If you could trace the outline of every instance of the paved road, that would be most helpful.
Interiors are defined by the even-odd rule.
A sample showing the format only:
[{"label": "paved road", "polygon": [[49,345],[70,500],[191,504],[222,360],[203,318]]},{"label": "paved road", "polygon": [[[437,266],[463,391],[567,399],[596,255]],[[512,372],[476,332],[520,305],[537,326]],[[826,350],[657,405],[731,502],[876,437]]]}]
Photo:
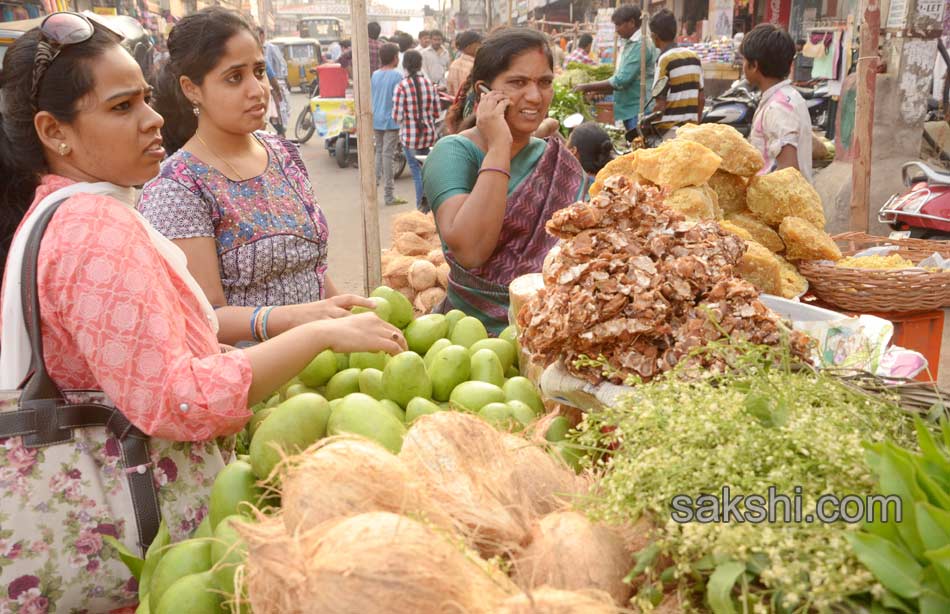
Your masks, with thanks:
[{"label": "paved road", "polygon": [[[302,155],[310,174],[315,195],[328,220],[330,228],[329,274],[340,291],[362,294],[364,285],[363,236],[360,208],[360,189],[359,170],[355,168],[340,169],[334,159],[330,157],[318,135],[300,147]],[[412,210],[415,199],[412,177],[407,168],[402,177],[396,181],[396,194],[413,204],[390,207],[383,206],[381,185],[379,191],[380,241],[384,249],[390,245],[390,222],[396,214]],[[307,100],[307,96],[299,93],[292,93],[291,121],[294,122]]]}]

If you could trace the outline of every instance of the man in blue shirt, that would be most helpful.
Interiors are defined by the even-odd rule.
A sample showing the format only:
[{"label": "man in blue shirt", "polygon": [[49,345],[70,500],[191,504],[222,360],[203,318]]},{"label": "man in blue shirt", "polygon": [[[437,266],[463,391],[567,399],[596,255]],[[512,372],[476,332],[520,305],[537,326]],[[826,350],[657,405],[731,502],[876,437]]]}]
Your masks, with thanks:
[{"label": "man in blue shirt", "polygon": [[[622,122],[626,130],[633,130],[637,125],[640,108],[640,84],[642,79],[647,79],[647,83],[652,83],[657,57],[656,48],[648,41],[643,41],[640,30],[642,22],[641,8],[631,5],[622,5],[614,11],[611,18],[615,26],[616,33],[623,41],[623,47],[618,68],[612,77],[607,80],[576,86],[576,90],[582,92],[614,92],[614,119]],[[647,44],[646,67],[641,67],[641,47]]]},{"label": "man in blue shirt", "polygon": [[393,159],[400,145],[399,136],[399,126],[393,118],[393,103],[395,89],[404,77],[398,67],[399,46],[390,43],[381,46],[379,50],[380,68],[371,74],[371,92],[373,108],[373,125],[375,136],[376,181],[378,185],[381,177],[384,184],[384,202],[386,206],[405,204],[406,200],[396,197],[394,193]]}]

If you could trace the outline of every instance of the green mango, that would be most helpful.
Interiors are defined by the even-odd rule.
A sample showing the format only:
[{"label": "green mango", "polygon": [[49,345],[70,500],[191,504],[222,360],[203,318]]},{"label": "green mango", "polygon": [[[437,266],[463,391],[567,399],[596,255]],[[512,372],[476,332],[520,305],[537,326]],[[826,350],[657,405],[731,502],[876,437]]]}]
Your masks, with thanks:
[{"label": "green mango", "polygon": [[518,365],[520,361],[521,348],[519,338],[518,339],[519,332],[516,326],[512,325],[505,329],[499,334],[498,338],[509,342],[512,346],[515,352],[514,365]]},{"label": "green mango", "polygon": [[354,368],[348,368],[334,375],[327,384],[326,395],[327,399],[331,400],[344,397],[355,392],[359,392],[359,379],[360,369]]},{"label": "green mango", "polygon": [[301,382],[307,386],[315,388],[324,385],[337,373],[338,369],[336,357],[332,350],[326,349],[311,360],[311,361],[298,376]]},{"label": "green mango", "polygon": [[343,399],[344,398],[340,398],[329,401],[329,405],[331,410],[331,413],[336,410],[337,407],[342,403]]},{"label": "green mango", "polygon": [[365,369],[373,368],[382,371],[389,359],[389,355],[385,352],[355,352],[350,354],[349,361],[350,368]]},{"label": "green mango", "polygon": [[385,299],[389,302],[391,309],[390,317],[387,321],[398,328],[404,328],[413,320],[413,307],[409,300],[399,292],[387,286],[380,286],[371,293],[371,297],[380,297]]},{"label": "green mango", "polygon": [[585,455],[584,451],[576,446],[565,441],[560,441],[552,445],[555,454],[577,473],[582,470],[582,460]]},{"label": "green mango", "polygon": [[451,342],[446,337],[438,340],[429,348],[424,357],[424,363],[427,371],[431,369],[431,366],[439,352],[443,349],[450,346]]},{"label": "green mango", "polygon": [[424,355],[436,341],[445,337],[448,330],[448,324],[443,314],[429,314],[421,316],[409,323],[405,330],[405,336],[409,350]]},{"label": "green mango", "polygon": [[149,606],[150,611],[157,612],[164,593],[178,580],[189,575],[205,572],[211,568],[211,540],[186,540],[175,545],[163,555],[152,573],[148,592]]},{"label": "green mango", "polygon": [[450,398],[451,405],[464,411],[476,413],[486,405],[493,402],[504,403],[505,397],[503,390],[497,386],[489,383],[478,381],[469,381],[459,384],[452,392]]},{"label": "green mango", "polygon": [[508,405],[504,403],[493,402],[485,405],[478,411],[478,415],[490,423],[498,428],[506,429],[510,427],[513,419],[511,411]]},{"label": "green mango", "polygon": [[244,563],[247,555],[247,545],[234,527],[233,522],[246,522],[247,518],[237,515],[223,518],[215,530],[211,548],[212,572],[216,589],[229,596],[233,596],[235,587],[234,578],[238,566]]},{"label": "green mango", "polygon": [[438,401],[448,401],[455,387],[464,382],[469,380],[471,376],[471,359],[465,347],[449,345],[440,351],[434,358],[428,370],[432,384],[432,398]]},{"label": "green mango", "polygon": [[506,341],[496,338],[488,338],[475,342],[469,349],[470,355],[474,356],[474,354],[483,349],[488,349],[494,352],[498,357],[503,370],[507,370],[514,365],[515,357],[515,352],[513,346]]},{"label": "green mango", "polygon": [[423,415],[435,413],[444,410],[442,408],[431,401],[420,397],[416,397],[409,402],[405,415],[406,423],[410,425],[418,418]]},{"label": "green mango", "polygon": [[382,399],[380,402],[384,410],[385,410],[404,424],[406,423],[406,412],[396,403],[388,399]]},{"label": "green mango", "polygon": [[140,600],[140,602],[134,613],[135,614],[149,614],[149,600],[145,598],[144,600]]},{"label": "green mango", "polygon": [[210,514],[205,516],[196,528],[192,535],[192,539],[206,539],[212,537],[212,529],[210,519]]},{"label": "green mango", "polygon": [[290,398],[298,394],[307,393],[317,393],[319,394],[317,390],[306,385],[302,383],[294,384],[287,388],[284,395],[285,399]]},{"label": "green mango", "polygon": [[463,311],[457,309],[453,309],[444,315],[448,324],[447,336],[451,336],[457,323],[461,320],[467,316]]},{"label": "green mango", "polygon": [[282,401],[281,397],[279,393],[275,393],[268,399],[264,407],[266,409],[275,407],[281,403]]},{"label": "green mango", "polygon": [[537,419],[538,415],[531,407],[519,400],[515,399],[511,400],[507,400],[506,403],[509,407],[513,418],[518,421],[521,425],[526,427]]},{"label": "green mango", "polygon": [[507,401],[518,400],[526,404],[530,407],[538,414],[544,413],[545,409],[542,399],[536,387],[531,381],[524,377],[518,376],[510,379],[504,383],[503,388]]},{"label": "green mango", "polygon": [[514,366],[510,366],[505,372],[505,378],[512,378],[520,376],[520,370]]},{"label": "green mango", "polygon": [[339,372],[349,368],[349,355],[344,353],[333,353],[337,363],[336,371]]},{"label": "green mango", "polygon": [[458,321],[453,329],[449,338],[454,345],[461,345],[468,348],[475,344],[475,343],[488,337],[487,331],[483,323],[475,317],[467,316]]},{"label": "green mango", "polygon": [[571,427],[566,417],[558,416],[552,420],[545,434],[545,439],[550,442],[555,443],[560,442],[565,440]]},{"label": "green mango", "polygon": [[180,614],[184,612],[191,614],[218,614],[222,611],[223,597],[218,591],[211,571],[192,574],[182,577],[169,587],[158,603],[155,614]]},{"label": "green mango", "polygon": [[504,375],[504,371],[498,357],[492,350],[486,349],[481,349],[471,356],[471,374],[470,379],[473,381],[481,381],[489,383],[499,387],[503,386],[505,382]]},{"label": "green mango", "polygon": [[276,407],[267,407],[254,415],[248,423],[247,428],[249,436],[252,438],[259,427],[267,417],[269,417],[275,408]]},{"label": "green mango", "polygon": [[370,396],[378,400],[383,400],[384,396],[382,384],[382,371],[375,368],[368,368],[361,371],[359,375],[359,392]]},{"label": "green mango", "polygon": [[246,514],[250,512],[250,505],[258,507],[265,492],[257,485],[257,480],[250,463],[242,461],[234,461],[221,470],[216,477],[211,489],[209,505],[210,532],[215,530],[217,526],[223,518],[237,514]]},{"label": "green mango", "polygon": [[401,353],[390,359],[383,372],[382,383],[385,397],[405,408],[410,400],[415,397],[431,398],[432,392],[432,384],[426,371],[423,359],[416,353],[408,351]]},{"label": "green mango", "polygon": [[327,400],[317,394],[305,393],[289,399],[276,408],[272,413],[258,428],[250,444],[251,465],[255,476],[260,479],[266,479],[282,457],[276,446],[288,454],[298,453],[325,436],[327,423],[330,415],[330,408]]},{"label": "green mango", "polygon": [[381,406],[380,402],[366,395],[356,393],[345,398],[338,408],[332,413],[328,426],[328,434],[334,435],[349,433],[360,435],[376,441],[396,455],[401,448],[406,429],[402,423]]},{"label": "green mango", "polygon": [[151,585],[151,578],[157,565],[166,552],[166,548],[170,542],[170,535],[164,520],[160,524],[157,535],[147,549],[144,563],[139,578],[138,596],[140,602],[148,603],[147,595]]},{"label": "green mango", "polygon": [[392,314],[392,307],[388,300],[379,296],[372,296],[367,299],[374,303],[375,307],[372,309],[360,306],[356,306],[351,309],[351,313],[358,314],[371,311],[375,312],[378,317],[383,320],[389,322]]}]

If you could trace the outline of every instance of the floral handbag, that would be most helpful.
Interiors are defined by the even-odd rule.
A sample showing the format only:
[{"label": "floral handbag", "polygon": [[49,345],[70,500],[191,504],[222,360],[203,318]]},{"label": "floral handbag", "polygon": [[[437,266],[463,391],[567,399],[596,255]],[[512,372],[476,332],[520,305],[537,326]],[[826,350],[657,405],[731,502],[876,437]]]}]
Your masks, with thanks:
[{"label": "floral handbag", "polygon": [[18,391],[0,391],[0,612],[25,613],[86,611],[99,612],[136,604],[139,587],[113,548],[104,543],[103,536],[115,537],[133,552],[146,549],[157,533],[163,515],[174,540],[188,536],[206,513],[206,501],[214,475],[225,465],[221,451],[214,442],[186,443],[151,440],[135,426],[99,391],[60,391],[44,366],[36,272],[41,237],[61,201],[40,214],[26,244],[23,267],[23,309],[32,351],[30,375]]}]

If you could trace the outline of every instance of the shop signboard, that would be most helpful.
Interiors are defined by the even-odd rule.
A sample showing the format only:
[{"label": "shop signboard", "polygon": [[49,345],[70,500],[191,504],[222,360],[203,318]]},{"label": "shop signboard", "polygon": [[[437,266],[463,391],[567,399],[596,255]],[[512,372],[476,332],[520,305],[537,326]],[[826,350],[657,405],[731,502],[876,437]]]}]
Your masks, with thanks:
[{"label": "shop signboard", "polygon": [[789,25],[791,9],[791,0],[766,0],[766,22],[788,29]]},{"label": "shop signboard", "polygon": [[731,38],[733,33],[733,20],[735,5],[734,0],[710,0],[709,5],[709,15],[708,20],[712,35],[716,38],[727,37]]}]

